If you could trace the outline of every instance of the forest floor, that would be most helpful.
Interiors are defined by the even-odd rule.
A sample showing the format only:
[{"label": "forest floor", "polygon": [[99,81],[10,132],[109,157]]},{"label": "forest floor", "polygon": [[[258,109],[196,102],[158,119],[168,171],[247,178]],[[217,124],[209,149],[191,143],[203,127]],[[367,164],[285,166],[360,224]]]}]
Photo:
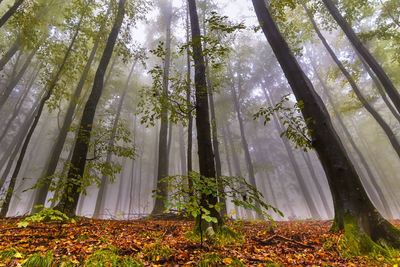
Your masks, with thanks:
[{"label": "forest floor", "polygon": [[[189,221],[145,220],[132,220],[128,221],[114,220],[98,220],[83,218],[78,218],[75,223],[31,223],[26,227],[18,227],[17,223],[22,219],[0,219],[0,266],[35,266],[32,262],[32,255],[43,255],[35,261],[46,260],[53,263],[46,266],[60,266],[58,263],[64,262],[61,266],[144,266],[179,266],[315,266],[397,266],[397,260],[400,265],[400,254],[389,260],[382,255],[356,256],[348,256],[340,244],[343,237],[341,233],[334,234],[329,232],[332,221],[301,221],[277,222],[277,227],[273,228],[269,222],[254,222],[239,220],[227,222],[229,226],[242,236],[228,243],[221,239],[216,242],[205,241],[203,248],[190,232],[194,223]],[[400,227],[400,220],[391,222]]]}]

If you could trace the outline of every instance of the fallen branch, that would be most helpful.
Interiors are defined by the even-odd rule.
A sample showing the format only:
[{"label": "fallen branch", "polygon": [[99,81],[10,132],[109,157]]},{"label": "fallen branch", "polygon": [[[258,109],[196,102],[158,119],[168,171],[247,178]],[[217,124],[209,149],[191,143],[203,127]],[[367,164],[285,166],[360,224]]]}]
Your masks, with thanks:
[{"label": "fallen branch", "polygon": [[297,245],[301,246],[305,248],[309,248],[314,249],[314,247],[310,245],[305,244],[283,236],[279,235],[274,235],[269,238],[265,240],[257,239],[259,238],[255,238],[253,239],[259,243],[259,244],[264,245],[270,245],[272,241],[272,240],[276,239],[280,239]]}]

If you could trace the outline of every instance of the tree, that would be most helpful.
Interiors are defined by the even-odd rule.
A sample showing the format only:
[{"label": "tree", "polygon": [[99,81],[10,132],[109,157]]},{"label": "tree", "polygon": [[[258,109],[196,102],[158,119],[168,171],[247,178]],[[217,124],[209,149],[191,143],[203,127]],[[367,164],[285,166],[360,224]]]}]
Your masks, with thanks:
[{"label": "tree", "polygon": [[[164,99],[161,104],[161,111],[159,141],[158,160],[157,183],[157,187],[160,191],[160,198],[156,198],[154,206],[151,214],[161,214],[165,209],[165,201],[168,197],[167,184],[160,182],[165,175],[168,175],[169,156],[168,141],[168,109],[166,105],[166,100]],[[172,11],[172,2],[169,0],[167,1],[166,20],[166,34],[165,55],[162,82],[162,98],[168,98],[169,79],[169,75],[171,52],[171,28],[173,12]]]},{"label": "tree", "polygon": [[[205,62],[202,49],[201,36],[196,4],[196,0],[188,0],[192,38],[192,48],[195,71],[195,85],[196,105],[195,103],[196,117],[197,138],[200,175],[203,179],[216,179],[216,175],[211,137],[211,128],[209,114],[208,95],[207,90],[206,75]],[[218,223],[211,226],[215,229],[223,224],[222,218],[214,207],[211,211],[211,216],[218,219]],[[203,206],[208,206],[208,203],[214,205],[217,203],[217,197],[211,197],[207,200],[202,195],[201,204]],[[205,221],[199,216],[196,222],[197,227],[201,227],[205,229],[209,228],[210,224]]]},{"label": "tree", "polygon": [[263,0],[252,0],[255,11],[261,27],[277,58],[280,65],[283,70],[297,100],[301,102],[304,106],[302,113],[311,132],[312,146],[316,149],[327,176],[334,202],[335,217],[332,230],[344,229],[347,236],[361,242],[368,243],[374,242],[400,248],[400,231],[386,220],[382,216],[375,208],[366,194],[359,177],[333,126],[326,108],[321,99],[315,91],[311,82],[299,66],[288,45],[282,36]]},{"label": "tree", "polygon": [[56,207],[57,209],[62,211],[68,215],[74,216],[80,191],[82,190],[81,185],[86,163],[87,156],[92,127],[97,105],[99,101],[103,88],[103,81],[105,73],[111,58],[118,35],[124,18],[125,10],[125,4],[126,0],[119,0],[117,14],[112,28],[110,33],[98,67],[96,73],[91,93],[87,101],[83,112],[71,161],[71,165],[68,172],[67,179],[67,184],[64,191],[63,196],[60,202]]}]

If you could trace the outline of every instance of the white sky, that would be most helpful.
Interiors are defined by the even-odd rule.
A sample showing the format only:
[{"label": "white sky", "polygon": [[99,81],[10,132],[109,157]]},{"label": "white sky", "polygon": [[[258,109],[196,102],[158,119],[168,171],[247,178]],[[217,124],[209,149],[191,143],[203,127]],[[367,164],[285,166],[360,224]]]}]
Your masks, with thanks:
[{"label": "white sky", "polygon": [[[228,16],[230,20],[237,22],[243,22],[247,26],[255,26],[257,23],[257,19],[254,13],[252,4],[250,0],[221,0],[217,1],[221,8],[222,15]],[[135,41],[143,45],[145,43],[147,31],[145,22],[142,21],[138,23],[136,28],[132,30],[132,35]],[[173,0],[174,7],[183,7],[185,0]],[[157,13],[156,9],[150,12],[147,17],[150,19],[154,18]]]}]

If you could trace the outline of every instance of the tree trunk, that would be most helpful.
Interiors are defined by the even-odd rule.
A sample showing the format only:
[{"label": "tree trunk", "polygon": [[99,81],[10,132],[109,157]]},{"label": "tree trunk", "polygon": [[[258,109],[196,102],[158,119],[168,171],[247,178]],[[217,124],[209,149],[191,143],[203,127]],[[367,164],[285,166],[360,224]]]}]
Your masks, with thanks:
[{"label": "tree trunk", "polygon": [[377,183],[373,173],[363,154],[361,152],[347,128],[342,119],[339,111],[337,110],[332,97],[328,88],[325,82],[321,77],[317,71],[317,69],[313,61],[311,59],[311,64],[314,70],[314,72],[323,89],[324,92],[334,112],[336,118],[351,146],[356,153],[359,159],[367,174],[368,178],[365,179],[367,183],[372,183],[371,188],[375,189],[377,194],[377,198],[381,202],[385,212],[388,217],[391,218],[393,217],[392,213],[390,209],[390,205],[387,202],[385,196],[380,187]]},{"label": "tree trunk", "polygon": [[[246,164],[249,176],[249,181],[251,185],[257,189],[257,186],[255,178],[254,169],[249,149],[245,134],[244,127],[244,125],[239,102],[238,95],[235,88],[234,83],[231,87],[232,96],[233,98],[234,106],[239,124],[239,127],[241,136],[241,140],[242,148],[244,152]],[[242,82],[241,75],[239,72],[238,77],[239,75],[238,88],[239,93],[241,90]],[[255,203],[257,208],[261,208],[259,204]],[[257,219],[261,219],[262,217],[257,214]],[[234,79],[233,77],[232,75],[232,79]]]},{"label": "tree trunk", "polygon": [[364,107],[378,123],[388,138],[399,158],[400,158],[400,144],[397,139],[395,134],[390,127],[386,122],[374,108],[365,98],[362,94],[361,90],[358,87],[351,75],[346,69],[327,42],[323,35],[321,33],[308,9],[304,6],[310,20],[317,34],[331,57],[346,78],[351,86],[357,97]]},{"label": "tree trunk", "polygon": [[[211,130],[209,114],[208,96],[207,89],[205,63],[202,49],[201,36],[196,4],[196,0],[188,0],[190,19],[191,23],[192,41],[193,56],[195,68],[196,107],[196,118],[197,138],[200,174],[204,179],[216,179],[216,175],[211,137]],[[201,205],[205,207],[207,202],[215,205],[217,202],[217,196],[210,196],[206,198],[201,195]],[[210,214],[211,217],[217,218],[218,222],[218,226],[224,224],[217,210],[213,208]],[[196,223],[197,230],[200,227],[206,229],[209,225],[198,216]],[[213,224],[213,228],[217,227]]]},{"label": "tree trunk", "polygon": [[91,133],[93,123],[97,105],[103,90],[103,82],[104,76],[112,55],[114,48],[125,13],[125,0],[119,0],[118,11],[115,21],[110,33],[98,67],[95,76],[92,90],[84,109],[71,161],[71,166],[69,169],[67,177],[67,184],[62,199],[56,208],[63,211],[70,216],[74,216],[79,195],[81,189],[83,176],[85,168],[87,155]]},{"label": "tree trunk", "polygon": [[311,131],[312,145],[316,150],[325,170],[334,201],[335,215],[334,224],[332,229],[345,229],[345,233],[350,237],[357,238],[353,231],[359,229],[364,234],[366,238],[370,238],[374,241],[398,248],[400,247],[400,231],[383,218],[373,205],[367,195],[362,185],[361,181],[342,144],[333,126],[328,112],[321,99],[315,91],[312,84],[300,67],[286,42],[281,35],[266,6],[264,0],[252,0],[258,19],[266,37],[272,48],[298,101],[302,101],[304,104],[303,115],[306,120],[314,121],[308,125]]},{"label": "tree trunk", "polygon": [[[121,96],[118,106],[115,119],[114,120],[113,124],[112,135],[109,142],[109,147],[113,146],[115,141],[115,137],[123,105],[125,98],[134,69],[136,64],[136,61],[132,66],[129,74],[125,84],[124,90]],[[104,198],[104,191],[105,193],[108,177],[107,175],[103,175],[101,181],[100,187],[98,192],[94,211],[93,216],[95,218],[99,218],[100,213],[104,208],[105,199]],[[113,152],[109,151],[106,158],[106,163],[110,163],[112,158],[112,153]]]},{"label": "tree trunk", "polygon": [[16,0],[9,10],[0,18],[0,28],[4,25],[11,16],[16,12],[19,7],[23,2],[25,0]]},{"label": "tree trunk", "polygon": [[336,21],[348,38],[353,46],[373,71],[376,75],[382,84],[385,90],[392,101],[398,112],[400,112],[400,94],[394,86],[392,82],[384,70],[368,50],[362,43],[353,30],[346,22],[335,5],[331,0],[322,0],[328,10],[332,16]]},{"label": "tree trunk", "polygon": [[180,167],[181,171],[179,172],[183,175],[187,175],[187,170],[186,165],[187,167],[186,160],[185,147],[184,134],[184,130],[182,125],[179,125],[179,140],[180,146],[179,144],[180,160],[181,165]]},{"label": "tree trunk", "polygon": [[[193,182],[189,175],[193,169],[192,162],[193,135],[193,121],[191,97],[191,70],[190,49],[188,45],[186,54],[187,66],[187,75],[186,80],[187,78],[186,99],[187,109],[189,110],[188,119],[188,126],[187,133],[188,137],[187,146],[187,165],[188,183],[190,195],[192,195],[193,187]],[[186,43],[189,44],[190,40],[190,33],[189,10],[189,6],[187,6],[186,19]]]},{"label": "tree trunk", "polygon": [[2,94],[0,98],[0,109],[2,109],[6,101],[10,95],[12,91],[21,79],[25,73],[32,60],[34,56],[36,51],[32,51],[29,55],[21,69],[16,76],[11,79],[9,85],[8,83]]},{"label": "tree trunk", "polygon": [[[158,167],[156,189],[159,190],[158,195],[160,196],[155,199],[155,203],[153,209],[151,213],[154,215],[163,213],[165,209],[165,202],[168,197],[168,184],[165,182],[160,182],[168,173],[169,162],[168,157],[169,153],[168,144],[168,110],[165,104],[162,103],[161,112],[161,116],[159,138]],[[172,3],[170,0],[168,3],[166,30],[166,40],[164,68],[163,79],[163,91],[160,97],[167,98],[168,94],[169,78],[170,61],[171,51],[170,47],[171,45],[171,37],[172,11]],[[162,102],[167,101],[165,98]]]}]

